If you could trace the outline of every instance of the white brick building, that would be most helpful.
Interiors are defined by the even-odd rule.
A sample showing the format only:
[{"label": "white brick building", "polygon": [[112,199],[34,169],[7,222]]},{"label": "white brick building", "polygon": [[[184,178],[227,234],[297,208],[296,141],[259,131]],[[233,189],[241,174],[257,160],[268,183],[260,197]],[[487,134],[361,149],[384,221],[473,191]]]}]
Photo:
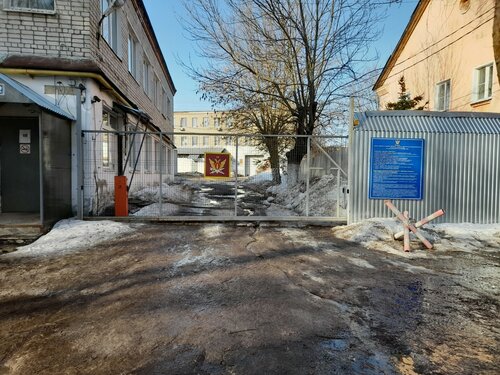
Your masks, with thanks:
[{"label": "white brick building", "polygon": [[[26,170],[38,170],[30,181],[20,179],[15,170],[1,169],[1,212],[32,212],[39,213],[42,224],[72,213],[83,201],[86,211],[96,209],[93,194],[105,194],[108,198],[112,195],[113,175],[131,175],[138,153],[138,147],[128,147],[133,143],[129,135],[99,134],[83,141],[83,155],[94,155],[92,162],[84,165],[84,181],[79,176],[77,154],[80,138],[79,129],[120,131],[135,130],[156,132],[143,143],[159,144],[158,151],[148,156],[150,165],[158,157],[166,163],[161,179],[170,179],[173,172],[174,145],[167,136],[159,137],[159,132],[173,132],[173,97],[176,91],[142,0],[39,0],[35,1],[5,0],[0,2],[0,136],[12,146],[0,150],[1,158],[13,163],[26,162]],[[32,160],[18,160],[23,155],[12,152],[21,146],[16,134],[25,128],[31,130]],[[140,178],[133,178],[138,183],[159,184],[157,169],[149,169],[138,162]],[[30,196],[39,196],[26,205],[4,204],[6,199],[20,201]],[[81,200],[82,185],[86,186],[85,195]],[[45,99],[50,105],[42,105]]]}]

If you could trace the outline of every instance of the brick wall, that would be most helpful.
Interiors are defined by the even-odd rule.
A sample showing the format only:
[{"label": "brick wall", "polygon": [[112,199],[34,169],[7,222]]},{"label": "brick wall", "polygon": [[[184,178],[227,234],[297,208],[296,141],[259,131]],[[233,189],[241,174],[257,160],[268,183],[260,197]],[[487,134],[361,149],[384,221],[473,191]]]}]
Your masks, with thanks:
[{"label": "brick wall", "polygon": [[[167,131],[173,131],[173,116],[163,115],[161,103],[158,108],[149,96],[144,93],[142,82],[142,56],[146,55],[154,73],[159,79],[173,106],[173,90],[152,45],[149,40],[140,12],[142,0],[128,0],[123,8],[118,11],[119,39],[120,46],[115,52],[102,37],[96,38],[99,21],[101,17],[100,0],[56,0],[56,14],[47,14],[7,11],[3,7],[3,1],[0,0],[0,55],[21,54],[78,59],[90,59],[96,62],[109,80],[113,82],[128,99],[150,115],[154,124]],[[137,75],[135,79],[128,71],[128,35],[131,30],[138,43]]]},{"label": "brick wall", "polygon": [[90,32],[90,20],[87,1],[57,0],[57,12],[53,14],[45,14],[9,11],[3,9],[3,1],[0,1],[0,54],[30,54],[46,56],[78,58],[86,58],[90,56],[90,46],[89,42]]}]

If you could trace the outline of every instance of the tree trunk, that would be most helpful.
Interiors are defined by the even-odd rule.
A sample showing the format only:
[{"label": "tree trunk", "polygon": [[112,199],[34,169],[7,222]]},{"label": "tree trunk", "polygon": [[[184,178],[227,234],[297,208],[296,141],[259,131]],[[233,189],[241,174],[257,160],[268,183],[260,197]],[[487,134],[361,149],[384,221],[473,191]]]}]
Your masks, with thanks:
[{"label": "tree trunk", "polygon": [[298,137],[295,141],[295,145],[293,149],[292,149],[286,153],[287,161],[287,183],[289,187],[296,185],[299,181],[300,164],[303,158],[307,153],[307,137]]},{"label": "tree trunk", "polygon": [[498,82],[500,83],[500,0],[496,0],[496,8],[494,17],[493,28],[493,41],[494,57],[496,62]]},{"label": "tree trunk", "polygon": [[276,137],[265,137],[265,143],[267,148],[270,156],[270,162],[272,173],[272,180],[273,184],[277,184],[277,185],[281,184],[280,164],[279,157],[279,139]]}]

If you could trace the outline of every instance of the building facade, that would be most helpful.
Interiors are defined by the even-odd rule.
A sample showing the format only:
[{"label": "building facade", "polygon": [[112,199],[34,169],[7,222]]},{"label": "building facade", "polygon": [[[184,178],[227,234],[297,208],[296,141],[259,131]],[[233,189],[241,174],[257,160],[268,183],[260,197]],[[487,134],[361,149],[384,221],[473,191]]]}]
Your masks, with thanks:
[{"label": "building facade", "polygon": [[425,101],[429,101],[425,109],[437,111],[455,111],[500,112],[500,87],[496,70],[493,46],[493,19],[495,12],[495,0],[472,1],[466,0],[420,0],[403,34],[394,51],[388,60],[373,89],[377,93],[381,109],[385,109],[388,102],[397,102],[399,88],[398,80],[404,75],[407,89],[411,96],[423,95]]},{"label": "building facade", "polygon": [[242,136],[238,136],[237,144],[235,135],[242,130],[236,131],[231,116],[224,112],[210,111],[175,111],[174,116],[174,138],[177,149],[178,173],[203,172],[203,158],[199,158],[205,151],[216,152],[224,151],[231,153],[232,157],[236,162],[236,154],[238,159],[237,166],[238,174],[244,176],[255,175],[265,159],[265,152],[256,146],[255,138]]},{"label": "building facade", "polygon": [[[165,165],[163,178],[171,178],[174,172],[171,166],[175,148],[172,140],[160,132],[173,132],[173,98],[176,90],[142,0],[91,0],[85,1],[55,0],[27,1],[7,0],[0,3],[0,73],[18,88],[3,82],[12,95],[4,95],[6,105],[0,106],[0,129],[10,134],[7,140],[17,147],[18,140],[7,128],[14,126],[25,128],[22,122],[27,118],[32,119],[32,134],[38,133],[38,154],[31,166],[39,165],[40,182],[29,193],[34,194],[49,188],[50,184],[43,186],[43,180],[47,180],[43,166],[52,164],[52,160],[64,160],[66,172],[49,178],[63,180],[68,189],[59,205],[73,212],[84,206],[86,211],[98,211],[94,201],[112,201],[114,176],[121,175],[142,174],[141,178],[135,178],[136,183],[156,184],[160,182],[157,168],[143,166],[146,158],[151,165],[159,164],[154,158],[159,158]],[[40,114],[46,112],[66,123],[64,131],[69,134],[49,147],[47,138],[54,135],[43,133]],[[15,171],[5,175],[2,170],[2,189],[12,190],[21,183]],[[39,99],[28,103],[15,99],[14,91],[19,91],[19,87]],[[34,204],[28,210],[43,215],[46,210],[43,196],[40,207]],[[140,155],[139,150],[144,152],[149,143],[149,150],[159,149],[148,156]],[[55,107],[48,109],[39,104],[45,99]],[[138,135],[119,133],[130,130],[144,132]],[[82,138],[80,131],[97,131]],[[58,109],[66,115],[55,113]],[[58,147],[62,152],[56,156]],[[130,189],[138,188],[133,184]]]}]

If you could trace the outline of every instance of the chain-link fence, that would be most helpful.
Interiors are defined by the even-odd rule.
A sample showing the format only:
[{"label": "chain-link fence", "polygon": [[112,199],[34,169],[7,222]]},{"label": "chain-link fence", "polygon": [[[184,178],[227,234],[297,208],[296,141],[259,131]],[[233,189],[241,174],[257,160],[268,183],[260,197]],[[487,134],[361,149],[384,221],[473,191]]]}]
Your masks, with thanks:
[{"label": "chain-link fence", "polygon": [[255,218],[312,217],[345,218],[347,201],[347,137],[227,134],[217,133],[184,133],[97,131],[84,131],[82,135],[83,163],[83,211],[85,216],[114,216],[115,210],[114,176],[127,176],[129,216],[154,218],[171,217],[211,217],[215,218],[251,216]]}]

